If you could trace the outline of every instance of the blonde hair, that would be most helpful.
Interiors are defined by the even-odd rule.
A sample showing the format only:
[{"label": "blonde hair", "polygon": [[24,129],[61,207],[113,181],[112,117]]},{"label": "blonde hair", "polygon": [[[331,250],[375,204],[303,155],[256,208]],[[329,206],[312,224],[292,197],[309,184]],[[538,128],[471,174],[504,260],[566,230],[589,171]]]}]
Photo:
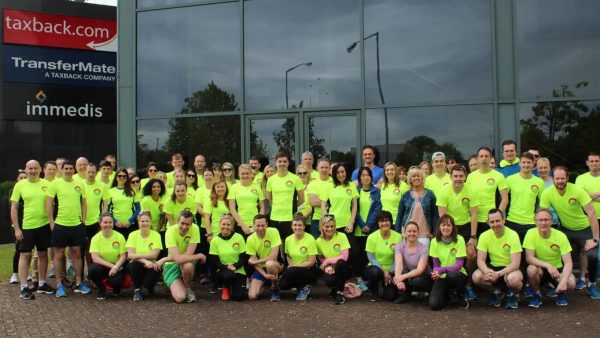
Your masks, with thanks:
[{"label": "blonde hair", "polygon": [[423,180],[425,179],[423,171],[420,167],[417,167],[413,166],[412,168],[411,166],[407,173],[407,181],[408,185],[412,188],[412,184],[411,180],[413,176],[417,175],[423,178]]}]

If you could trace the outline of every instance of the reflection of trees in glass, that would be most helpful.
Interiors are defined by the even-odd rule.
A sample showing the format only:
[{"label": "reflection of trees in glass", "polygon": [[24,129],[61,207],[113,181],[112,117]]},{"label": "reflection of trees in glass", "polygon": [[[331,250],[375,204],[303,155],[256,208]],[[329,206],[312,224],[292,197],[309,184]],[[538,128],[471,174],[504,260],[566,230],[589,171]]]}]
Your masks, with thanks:
[{"label": "reflection of trees in glass", "polygon": [[430,161],[432,154],[437,151],[443,151],[447,158],[451,157],[455,158],[458,162],[463,162],[462,153],[458,150],[454,144],[446,142],[447,143],[439,144],[433,139],[424,135],[414,137],[405,144],[402,152],[397,155],[396,163],[406,166],[417,165],[424,160]]},{"label": "reflection of trees in glass", "polygon": [[[534,105],[531,110],[531,117],[521,120],[521,144],[523,150],[534,148],[540,150],[542,155],[550,158],[552,165],[565,164],[575,170],[586,170],[585,159],[589,151],[595,149],[600,142],[600,135],[598,131],[600,127],[600,104],[591,109],[585,104],[580,101],[571,99],[576,96],[574,90],[570,89],[568,85],[561,85],[561,89],[553,90],[552,96],[558,98],[565,98],[565,101],[539,102]],[[590,83],[586,81],[575,84],[575,90],[585,87]]]},{"label": "reflection of trees in glass", "polygon": [[[295,120],[288,117],[282,125],[280,130],[272,132],[273,138],[280,150],[287,151],[292,157],[295,152]],[[324,146],[325,139],[318,137],[315,132],[314,119],[310,118],[308,119],[309,129],[309,149],[313,154],[316,159],[325,156],[330,156]]]},{"label": "reflection of trees in glass", "polygon": [[261,158],[271,159],[273,155],[266,144],[261,140],[256,132],[253,127],[255,122],[253,120],[251,123],[252,125],[250,133],[250,143],[251,155],[256,157]]},{"label": "reflection of trees in glass", "polygon": [[143,137],[144,139],[144,134],[138,134],[137,137],[136,154],[137,152],[137,168],[139,172],[145,168],[148,163],[152,161],[157,163],[160,170],[166,170],[170,169],[165,165],[170,159],[169,154],[162,148],[157,148],[153,149],[147,144],[142,142]]}]

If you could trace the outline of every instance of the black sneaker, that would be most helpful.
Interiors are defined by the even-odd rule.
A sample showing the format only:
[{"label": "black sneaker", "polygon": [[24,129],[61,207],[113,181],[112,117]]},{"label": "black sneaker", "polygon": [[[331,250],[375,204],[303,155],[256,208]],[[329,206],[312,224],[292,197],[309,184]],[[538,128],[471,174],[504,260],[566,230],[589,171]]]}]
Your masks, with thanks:
[{"label": "black sneaker", "polygon": [[212,286],[211,284],[210,290],[210,294],[215,294],[219,293],[219,290],[217,286],[213,284]]},{"label": "black sneaker", "polygon": [[459,308],[465,309],[465,310],[469,308],[469,303],[468,299],[466,295],[462,295],[464,296],[459,296],[458,300],[459,302]]},{"label": "black sneaker", "polygon": [[106,298],[106,291],[103,289],[98,289],[96,297],[97,300],[105,300]]},{"label": "black sneaker", "polygon": [[56,290],[46,283],[44,283],[38,287],[36,292],[40,294],[54,294]]},{"label": "black sneaker", "polygon": [[329,293],[330,294],[328,294],[330,298],[335,298],[337,293],[337,290],[333,288],[332,288]]},{"label": "black sneaker", "polygon": [[373,302],[380,302],[381,300],[381,298],[377,295],[371,295],[370,301]]},{"label": "black sneaker", "polygon": [[20,298],[24,299],[25,300],[31,300],[35,299],[35,296],[28,287],[24,287],[23,289],[22,287],[20,294]]},{"label": "black sneaker", "polygon": [[341,305],[345,303],[345,299],[342,292],[337,292],[335,299],[335,305]]}]

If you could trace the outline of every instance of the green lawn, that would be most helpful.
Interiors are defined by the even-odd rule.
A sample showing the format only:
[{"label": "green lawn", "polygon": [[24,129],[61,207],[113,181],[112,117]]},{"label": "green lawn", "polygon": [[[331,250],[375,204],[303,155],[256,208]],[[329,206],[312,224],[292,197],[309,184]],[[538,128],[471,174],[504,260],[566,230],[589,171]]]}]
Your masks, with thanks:
[{"label": "green lawn", "polygon": [[4,245],[0,245],[0,282],[7,281],[10,277],[12,273],[12,257],[13,259],[15,244],[6,244]]}]

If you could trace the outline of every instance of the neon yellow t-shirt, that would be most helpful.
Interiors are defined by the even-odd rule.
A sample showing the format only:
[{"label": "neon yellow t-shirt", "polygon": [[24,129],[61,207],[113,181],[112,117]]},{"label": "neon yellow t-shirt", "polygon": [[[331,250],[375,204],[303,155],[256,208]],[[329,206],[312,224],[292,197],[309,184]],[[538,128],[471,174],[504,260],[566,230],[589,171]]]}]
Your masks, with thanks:
[{"label": "neon yellow t-shirt", "polygon": [[[230,238],[226,240],[219,236],[214,236],[210,244],[210,248],[209,255],[217,255],[222,263],[226,265],[233,264],[239,261],[240,255],[246,252],[246,244],[243,237],[238,233],[234,233]],[[244,275],[247,275],[243,266],[239,268],[234,272]]]},{"label": "neon yellow t-shirt", "polygon": [[[457,241],[446,244],[442,242],[438,242],[435,236],[431,241],[429,252],[429,256],[439,259],[441,267],[445,267],[454,265],[457,259],[461,258],[466,259],[466,247],[464,239],[461,235],[457,235]],[[463,261],[463,265],[460,270],[463,274],[467,275],[464,265],[467,261]],[[440,278],[445,278],[447,274],[443,274]]]},{"label": "neon yellow t-shirt", "polygon": [[108,190],[109,190],[107,185],[101,182],[96,180],[93,184],[89,184],[86,180],[84,182],[86,189],[86,199],[87,207],[86,214],[85,225],[92,225],[99,222],[99,219],[102,208],[103,201],[108,201],[109,197]]},{"label": "neon yellow t-shirt", "polygon": [[487,230],[481,234],[478,241],[477,250],[487,252],[491,261],[491,265],[495,267],[505,267],[511,264],[511,254],[523,252],[522,251],[520,240],[517,233],[508,227],[504,227],[504,234],[498,239],[492,229]]},{"label": "neon yellow t-shirt", "polygon": [[110,201],[112,210],[113,217],[119,222],[124,222],[129,221],[133,214],[134,208],[135,203],[139,202],[139,198],[137,194],[135,194],[132,196],[126,196],[124,190],[116,187],[109,188]]},{"label": "neon yellow t-shirt", "polygon": [[101,258],[109,263],[114,264],[118,261],[120,255],[126,252],[126,242],[124,236],[118,232],[113,230],[111,236],[108,238],[105,237],[102,231],[98,232],[91,240],[89,252],[92,253],[98,253]]},{"label": "neon yellow t-shirt", "polygon": [[470,224],[471,220],[470,208],[476,207],[479,205],[478,194],[474,192],[472,187],[468,185],[464,185],[462,189],[458,194],[454,192],[453,185],[449,185],[441,188],[437,195],[436,205],[440,207],[445,207],[449,215],[453,217],[457,226],[463,226],[467,224]]},{"label": "neon yellow t-shirt", "polygon": [[467,184],[471,186],[476,193],[479,203],[477,220],[484,223],[487,222],[488,213],[491,209],[496,208],[496,191],[499,190],[499,191],[507,189],[506,181],[504,176],[496,170],[491,170],[484,174],[477,170],[477,171],[470,173],[467,179]]},{"label": "neon yellow t-shirt", "polygon": [[[151,196],[145,196],[141,201],[141,211],[149,211],[151,215],[151,226],[152,230],[157,230],[161,215],[161,206],[164,206],[163,201],[159,196],[159,201],[155,201]],[[165,231],[164,225],[160,232]]]},{"label": "neon yellow t-shirt", "polygon": [[536,200],[541,197],[542,192],[544,188],[544,183],[542,179],[533,175],[527,179],[523,178],[520,173],[518,173],[507,177],[506,182],[508,187],[510,199],[510,206],[507,219],[512,222],[523,225],[531,225],[535,223],[534,218],[535,212]]},{"label": "neon yellow t-shirt", "polygon": [[235,200],[237,212],[246,226],[253,227],[253,219],[258,213],[258,207],[259,201],[264,201],[265,198],[261,187],[253,183],[248,186],[244,186],[241,182],[234,184],[228,194],[228,200]]},{"label": "neon yellow t-shirt", "polygon": [[277,174],[270,177],[267,182],[266,191],[271,193],[272,195],[271,215],[270,216],[273,221],[292,221],[293,217],[292,211],[293,206],[294,192],[303,190],[303,184],[300,178],[289,171],[285,176],[282,177]]},{"label": "neon yellow t-shirt", "polygon": [[135,253],[144,255],[147,254],[151,254],[154,249],[161,250],[163,249],[161,238],[159,233],[153,230],[151,230],[146,238],[143,238],[142,235],[141,230],[136,230],[129,234],[126,244],[126,248],[131,248],[135,249]]},{"label": "neon yellow t-shirt", "polygon": [[23,224],[20,225],[22,229],[26,229],[27,230],[39,228],[49,223],[45,209],[45,205],[47,197],[46,193],[51,183],[44,179],[40,179],[33,184],[26,179],[17,183],[14,187],[10,198],[11,202],[18,203],[21,198],[24,202],[23,217]]},{"label": "neon yellow t-shirt", "polygon": [[[333,180],[330,176],[326,181],[321,180],[319,175],[317,175],[317,178],[311,181],[308,185],[305,192],[305,199],[309,201],[311,193],[318,198],[322,200],[326,192],[333,184]],[[320,207],[313,207],[313,213],[312,220],[320,220],[322,217],[322,211]]]},{"label": "neon yellow t-shirt", "polygon": [[410,189],[407,183],[400,181],[399,186],[391,183],[386,185],[385,183],[381,186],[380,197],[383,211],[387,211],[391,213],[393,218],[392,220],[392,224],[395,224],[398,212],[399,204],[403,193]]},{"label": "neon yellow t-shirt", "polygon": [[390,271],[395,259],[395,245],[404,239],[401,234],[393,230],[390,230],[390,235],[388,239],[383,238],[380,230],[378,230],[368,236],[365,251],[372,253],[383,270]]},{"label": "neon yellow t-shirt", "polygon": [[295,234],[288,236],[285,240],[285,253],[291,260],[293,265],[295,265],[309,261],[309,256],[317,255],[317,251],[316,242],[313,236],[308,233],[304,233],[302,239],[296,240]]},{"label": "neon yellow t-shirt", "polygon": [[196,205],[193,199],[186,195],[185,200],[181,203],[177,201],[173,201],[171,198],[165,203],[164,208],[164,212],[171,215],[173,219],[173,223],[167,226],[170,227],[177,224],[179,215],[182,211],[187,210],[194,214],[195,216],[196,212]]},{"label": "neon yellow t-shirt", "polygon": [[195,203],[200,204],[204,209],[204,203],[208,203],[205,201],[209,201],[208,204],[210,201],[211,189],[207,189],[206,186],[202,186],[197,189],[195,193],[195,197],[194,199]]},{"label": "neon yellow t-shirt", "polygon": [[262,183],[264,179],[264,173],[259,171],[260,172],[257,172],[253,180],[253,183],[257,184],[258,186],[262,187]]},{"label": "neon yellow t-shirt", "polygon": [[79,180],[74,179],[68,182],[61,178],[62,179],[57,179],[50,184],[47,192],[47,196],[52,198],[57,197],[58,203],[58,212],[54,223],[66,226],[76,226],[83,223],[81,218],[82,216],[81,201],[86,198],[86,194],[85,185]]},{"label": "neon yellow t-shirt", "polygon": [[212,203],[209,198],[204,205],[204,214],[210,214],[211,220],[210,229],[211,227],[211,232],[215,235],[220,233],[220,217],[224,214],[229,214],[230,211],[225,201],[218,200],[217,207],[213,207]]},{"label": "neon yellow t-shirt", "polygon": [[[581,188],[589,194],[594,193],[600,193],[600,175],[594,177],[588,172],[578,176],[574,184]],[[591,201],[596,212],[596,216],[600,219],[600,200],[596,199]]]},{"label": "neon yellow t-shirt", "polygon": [[[167,249],[177,247],[179,254],[185,254],[187,250],[189,244],[196,244],[200,243],[200,233],[199,228],[196,224],[192,224],[189,228],[187,234],[181,235],[179,231],[179,226],[174,226],[168,228],[165,234],[165,246]],[[174,264],[174,261],[169,261],[164,264]],[[169,257],[172,258],[171,254],[169,252]]]},{"label": "neon yellow t-shirt", "polygon": [[[246,253],[250,256],[256,256],[260,259],[264,259],[270,255],[273,248],[281,246],[281,240],[279,232],[276,228],[266,228],[265,236],[260,239],[256,233],[251,234],[247,239],[246,248]],[[260,266],[264,267],[265,263]]]},{"label": "neon yellow t-shirt", "polygon": [[333,258],[340,256],[341,252],[344,250],[350,249],[350,245],[346,234],[336,231],[333,236],[330,240],[325,240],[321,235],[316,241],[317,251],[320,256],[322,256],[326,259]]},{"label": "neon yellow t-shirt", "polygon": [[434,173],[425,178],[424,186],[425,188],[433,191],[437,199],[437,197],[440,190],[440,189],[448,185],[452,185],[451,176],[447,173],[446,173],[440,178]]},{"label": "neon yellow t-shirt", "polygon": [[582,208],[584,206],[590,203],[591,199],[587,193],[584,190],[572,183],[567,183],[564,194],[562,197],[554,185],[544,190],[540,200],[540,208],[547,208],[552,206],[560,219],[561,225],[570,230],[582,230],[590,226],[589,220]]},{"label": "neon yellow t-shirt", "polygon": [[565,234],[557,229],[550,229],[550,234],[549,238],[543,238],[540,234],[538,228],[531,228],[526,234],[523,243],[523,249],[533,250],[535,253],[535,257],[542,261],[550,264],[557,269],[563,267],[562,256],[571,252],[572,248]]},{"label": "neon yellow t-shirt", "polygon": [[[370,196],[370,191],[365,191],[362,189],[360,189],[359,194],[358,206],[359,208],[359,216],[363,221],[367,221],[372,203]],[[361,237],[367,236],[368,234],[363,233],[362,229],[358,225],[357,221],[355,228],[354,235]]]},{"label": "neon yellow t-shirt", "polygon": [[341,228],[346,226],[350,223],[351,217],[352,200],[359,197],[356,186],[351,182],[344,186],[340,185],[336,186],[331,185],[329,189],[326,193],[326,196],[330,203],[329,213],[334,214],[337,228]]}]

